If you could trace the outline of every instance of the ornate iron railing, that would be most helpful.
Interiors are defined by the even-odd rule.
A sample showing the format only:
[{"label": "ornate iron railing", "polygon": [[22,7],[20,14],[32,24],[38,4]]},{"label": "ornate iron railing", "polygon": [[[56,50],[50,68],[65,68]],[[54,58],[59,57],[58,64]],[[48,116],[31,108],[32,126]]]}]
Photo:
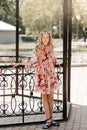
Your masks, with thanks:
[{"label": "ornate iron railing", "polygon": [[[42,104],[41,95],[37,93],[36,94],[34,90],[35,88],[35,84],[34,69],[28,70],[23,67],[25,66],[21,66],[16,68],[12,68],[12,65],[15,61],[15,57],[7,57],[3,56],[5,57],[0,57],[1,64],[0,67],[0,121],[3,117],[3,121],[6,117],[14,117],[12,123],[8,121],[6,124],[6,122],[2,122],[5,123],[2,125],[8,124],[15,124],[15,123],[14,119],[18,117],[20,118],[21,117],[21,123],[30,122],[34,122],[41,121],[41,119],[37,119],[37,120],[34,119],[29,119],[30,118],[36,115],[36,113],[38,118],[41,114],[43,116],[44,114],[43,106]],[[62,84],[63,78],[63,72],[62,67],[60,70],[59,66],[55,66],[55,70],[57,74],[59,82],[59,92],[58,90],[55,94],[54,92],[54,114],[57,113],[61,113],[62,115],[63,109],[63,82]],[[55,118],[62,119],[62,116],[59,116]],[[26,122],[26,117],[29,116],[28,119],[30,120],[28,120]],[[18,123],[20,123],[20,119],[19,121],[16,121],[16,125]],[[19,57],[19,59],[22,59],[22,57]],[[2,124],[0,122],[0,124],[1,126]],[[42,119],[43,122],[43,117]],[[6,65],[3,65],[4,64]]]}]

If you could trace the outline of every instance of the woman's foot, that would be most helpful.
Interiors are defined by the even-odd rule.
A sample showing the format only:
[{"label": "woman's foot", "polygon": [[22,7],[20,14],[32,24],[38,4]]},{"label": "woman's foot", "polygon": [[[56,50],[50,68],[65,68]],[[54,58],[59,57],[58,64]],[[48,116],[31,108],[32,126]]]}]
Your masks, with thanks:
[{"label": "woman's foot", "polygon": [[52,126],[59,126],[60,124],[56,121],[52,120],[51,123]]},{"label": "woman's foot", "polygon": [[53,120],[51,116],[50,120],[51,118],[51,125],[54,126],[59,126],[60,124],[56,121]]},{"label": "woman's foot", "polygon": [[51,123],[52,124],[50,119],[47,119],[45,125],[43,125],[42,129],[47,129],[51,127]]}]

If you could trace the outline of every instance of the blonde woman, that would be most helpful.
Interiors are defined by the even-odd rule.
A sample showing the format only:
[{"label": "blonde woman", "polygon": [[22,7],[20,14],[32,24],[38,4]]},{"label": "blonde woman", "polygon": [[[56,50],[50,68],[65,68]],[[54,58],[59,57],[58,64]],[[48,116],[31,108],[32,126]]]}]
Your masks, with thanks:
[{"label": "blonde woman", "polygon": [[32,56],[30,60],[26,60],[25,62],[21,63],[17,63],[13,66],[15,67],[21,65],[25,65],[26,69],[27,68],[35,67],[35,80],[36,78],[35,85],[35,91],[40,92],[42,95],[42,101],[44,109],[46,120],[46,121],[45,125],[43,125],[42,129],[47,129],[53,125],[55,126],[59,126],[59,123],[53,120],[53,104],[54,98],[53,93],[58,90],[58,81],[57,76],[55,72],[54,65],[55,64],[57,63],[58,65],[58,62],[54,55],[53,50],[54,47],[52,42],[52,38],[50,32],[46,29],[44,30],[40,33],[40,35],[38,41],[38,45],[36,46]]}]

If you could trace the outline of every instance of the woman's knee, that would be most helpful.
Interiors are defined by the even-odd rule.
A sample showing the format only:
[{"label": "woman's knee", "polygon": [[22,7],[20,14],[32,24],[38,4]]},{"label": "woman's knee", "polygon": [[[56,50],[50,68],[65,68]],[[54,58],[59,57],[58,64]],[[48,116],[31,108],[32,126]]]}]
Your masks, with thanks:
[{"label": "woman's knee", "polygon": [[42,100],[47,100],[47,94],[42,94]]},{"label": "woman's knee", "polygon": [[53,99],[53,93],[52,93],[48,95],[49,100],[50,99]]}]

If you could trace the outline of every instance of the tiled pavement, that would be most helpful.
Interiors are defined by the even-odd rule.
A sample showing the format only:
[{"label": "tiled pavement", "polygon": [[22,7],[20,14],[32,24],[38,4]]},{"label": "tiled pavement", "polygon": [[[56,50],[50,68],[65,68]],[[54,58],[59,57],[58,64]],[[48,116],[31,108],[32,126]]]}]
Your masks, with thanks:
[{"label": "tiled pavement", "polygon": [[[62,122],[60,122],[60,126],[58,127],[52,127],[48,129],[53,130],[87,130],[87,67],[72,67],[71,72],[71,80],[72,78],[71,83],[71,101],[72,105],[69,118],[68,121]],[[14,127],[0,128],[0,130],[42,130],[42,125],[44,124],[39,124],[37,125],[30,125],[18,126]]]}]

